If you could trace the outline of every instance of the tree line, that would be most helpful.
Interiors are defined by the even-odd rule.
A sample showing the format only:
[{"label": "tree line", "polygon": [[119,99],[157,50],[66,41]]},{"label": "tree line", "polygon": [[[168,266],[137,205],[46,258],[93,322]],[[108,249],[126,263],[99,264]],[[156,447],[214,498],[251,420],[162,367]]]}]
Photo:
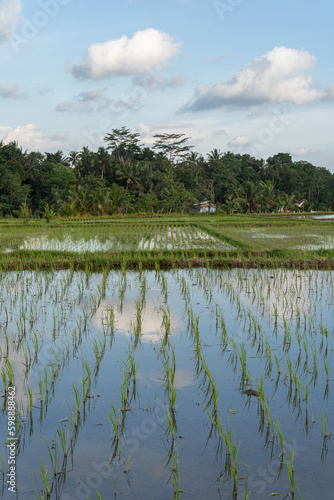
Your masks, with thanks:
[{"label": "tree line", "polygon": [[8,144],[0,143],[0,216],[5,217],[38,217],[53,214],[62,216],[93,215],[139,212],[150,212],[161,213],[172,212],[191,213],[194,204],[206,200],[217,204],[219,210],[229,213],[259,213],[320,210],[325,211],[334,210],[334,176],[328,169],[315,166],[306,161],[293,162],[290,153],[279,153],[265,160],[255,158],[247,154],[237,154],[213,149],[206,157],[193,151],[184,134],[156,134],[154,144],[150,147],[141,145],[139,135],[124,127],[110,131],[105,138],[105,145],[94,152],[84,146],[81,151],[46,153],[24,151],[15,141]]}]

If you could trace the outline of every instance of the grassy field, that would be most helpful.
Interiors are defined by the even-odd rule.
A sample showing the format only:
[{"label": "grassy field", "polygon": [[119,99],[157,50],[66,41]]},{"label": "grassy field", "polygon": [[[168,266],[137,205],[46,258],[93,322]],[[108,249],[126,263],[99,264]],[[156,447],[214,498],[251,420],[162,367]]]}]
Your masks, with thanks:
[{"label": "grassy field", "polygon": [[132,215],[110,218],[81,218],[55,219],[49,223],[44,220],[0,220],[0,265],[2,269],[85,269],[88,265],[91,269],[136,268],[140,267],[151,269],[158,265],[163,268],[208,266],[219,267],[284,267],[334,268],[334,219],[315,219],[308,215],[247,215],[141,216]]}]

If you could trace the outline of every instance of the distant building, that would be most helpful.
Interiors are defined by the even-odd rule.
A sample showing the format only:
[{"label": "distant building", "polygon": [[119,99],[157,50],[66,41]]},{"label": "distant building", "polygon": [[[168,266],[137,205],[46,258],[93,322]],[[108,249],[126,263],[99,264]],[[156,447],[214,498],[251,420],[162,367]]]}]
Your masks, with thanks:
[{"label": "distant building", "polygon": [[198,213],[215,213],[217,208],[217,205],[209,201],[203,201],[203,202],[193,205],[194,210]]}]

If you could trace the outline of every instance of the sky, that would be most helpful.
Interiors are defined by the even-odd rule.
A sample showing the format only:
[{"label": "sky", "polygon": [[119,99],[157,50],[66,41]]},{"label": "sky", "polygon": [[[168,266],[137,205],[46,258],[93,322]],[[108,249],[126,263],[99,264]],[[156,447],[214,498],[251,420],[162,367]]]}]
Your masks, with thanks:
[{"label": "sky", "polygon": [[332,21],[334,17],[334,2],[329,0],[196,0],[0,0],[0,139],[4,142],[17,141],[24,150],[76,152],[87,146],[93,151],[106,144],[103,137],[113,129],[124,126],[139,134],[143,145],[151,145],[154,141],[153,134],[166,133],[184,133],[194,151],[206,155],[215,148],[223,152],[246,153],[265,159],[280,152],[290,153],[295,161],[307,161],[334,171],[334,78]]}]

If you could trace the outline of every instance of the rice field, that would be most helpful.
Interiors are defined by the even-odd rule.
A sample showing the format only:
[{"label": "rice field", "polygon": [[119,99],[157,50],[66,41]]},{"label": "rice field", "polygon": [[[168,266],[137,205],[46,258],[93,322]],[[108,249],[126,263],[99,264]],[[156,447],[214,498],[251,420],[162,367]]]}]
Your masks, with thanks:
[{"label": "rice field", "polygon": [[66,251],[79,253],[109,251],[136,251],[149,250],[158,251],[167,250],[176,251],[185,249],[194,251],[202,249],[214,251],[234,249],[223,240],[212,235],[192,224],[146,223],[139,224],[130,222],[113,224],[102,228],[97,225],[93,228],[81,227],[70,228],[56,227],[51,229],[39,228],[22,228],[21,233],[16,229],[7,235],[3,234],[0,243],[0,251],[8,253],[19,251],[47,251],[62,252]]},{"label": "rice field", "polygon": [[[105,269],[101,272],[68,270],[52,271],[2,271],[0,275],[0,357],[2,409],[0,419],[1,433],[1,499],[14,494],[7,489],[8,459],[12,451],[6,446],[8,416],[15,387],[15,410],[16,496],[20,499],[166,499],[265,499],[269,497],[311,500],[333,498],[332,478],[334,454],[332,439],[334,407],[333,390],[334,271],[271,269],[216,269],[208,268],[162,270],[156,261],[154,270]],[[189,238],[204,238],[188,229]],[[165,229],[164,246],[170,236]]]},{"label": "rice field", "polygon": [[216,235],[227,241],[233,241],[234,245],[255,251],[259,251],[265,249],[269,251],[287,249],[299,251],[300,250],[307,250],[334,249],[334,233],[333,222],[326,222],[319,225],[319,221],[312,224],[308,221],[300,220],[299,224],[282,225],[273,226],[269,224],[262,226],[243,225],[239,227],[226,226],[222,224],[210,225],[211,229],[214,230]]}]

